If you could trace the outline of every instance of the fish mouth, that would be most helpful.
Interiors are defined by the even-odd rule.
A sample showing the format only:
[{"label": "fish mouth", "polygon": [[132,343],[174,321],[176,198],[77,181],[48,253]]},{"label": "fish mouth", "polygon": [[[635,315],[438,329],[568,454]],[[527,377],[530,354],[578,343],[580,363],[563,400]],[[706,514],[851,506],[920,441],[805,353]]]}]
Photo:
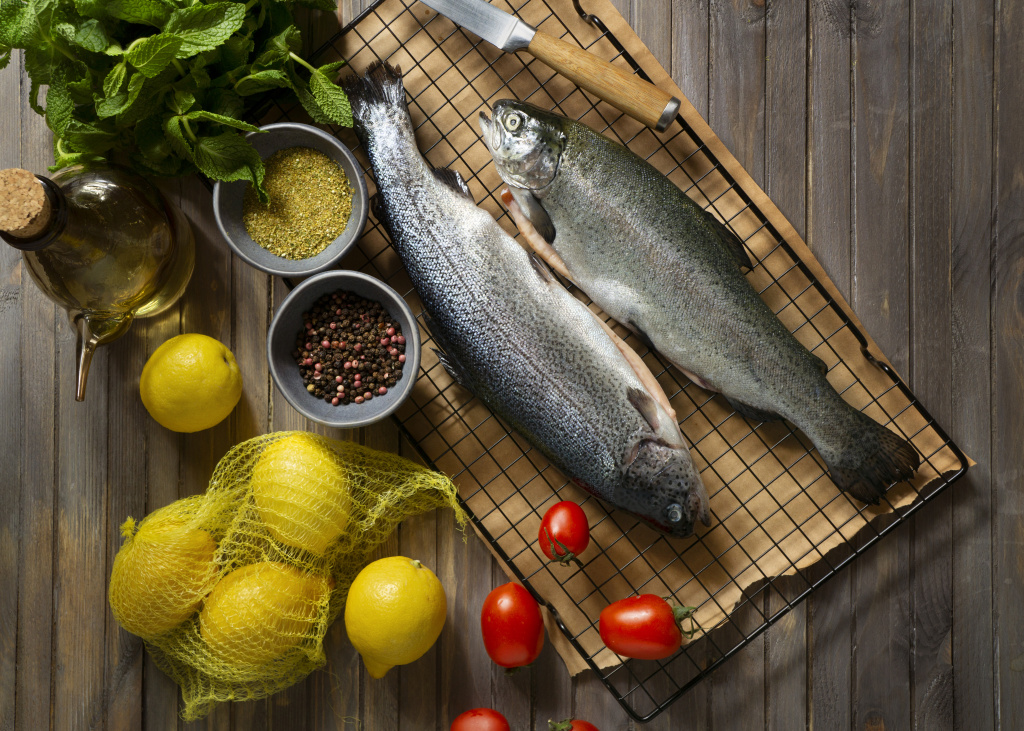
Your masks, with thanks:
[{"label": "fish mouth", "polygon": [[500,133],[498,129],[498,125],[495,125],[485,111],[479,111],[479,117],[478,121],[483,141],[490,151],[497,150],[500,145]]}]

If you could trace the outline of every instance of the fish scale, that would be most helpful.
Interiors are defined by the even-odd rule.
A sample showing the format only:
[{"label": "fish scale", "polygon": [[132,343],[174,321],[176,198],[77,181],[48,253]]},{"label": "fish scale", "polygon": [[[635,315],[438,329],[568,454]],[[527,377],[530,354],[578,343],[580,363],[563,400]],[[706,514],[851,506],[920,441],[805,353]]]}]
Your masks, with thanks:
[{"label": "fish scale", "polygon": [[357,129],[369,157],[377,183],[381,218],[429,316],[428,326],[441,351],[438,356],[454,379],[472,392],[511,427],[522,434],[573,481],[609,503],[628,510],[660,530],[679,536],[691,535],[696,520],[709,523],[708,497],[674,418],[660,406],[596,317],[563,287],[484,210],[476,206],[462,180],[450,170],[434,171],[417,149],[400,76],[387,64],[374,64],[363,76],[347,83]]}]

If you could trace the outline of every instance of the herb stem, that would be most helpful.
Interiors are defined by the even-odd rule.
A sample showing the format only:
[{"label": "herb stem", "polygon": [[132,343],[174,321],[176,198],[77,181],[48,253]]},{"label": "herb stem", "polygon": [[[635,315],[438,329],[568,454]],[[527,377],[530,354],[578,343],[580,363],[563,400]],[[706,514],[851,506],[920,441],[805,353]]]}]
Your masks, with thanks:
[{"label": "herb stem", "polygon": [[192,131],[187,118],[182,117],[182,124],[185,131],[187,135],[193,144],[198,143],[198,139],[193,131]]},{"label": "herb stem", "polygon": [[245,10],[248,11],[259,1],[257,0],[248,0],[248,1],[245,6]]},{"label": "herb stem", "polygon": [[186,71],[179,60],[176,58],[172,59],[172,63],[178,72],[180,76],[186,76]]},{"label": "herb stem", "polygon": [[316,71],[314,67],[293,52],[289,52],[289,56],[295,61],[306,68],[312,73]]}]

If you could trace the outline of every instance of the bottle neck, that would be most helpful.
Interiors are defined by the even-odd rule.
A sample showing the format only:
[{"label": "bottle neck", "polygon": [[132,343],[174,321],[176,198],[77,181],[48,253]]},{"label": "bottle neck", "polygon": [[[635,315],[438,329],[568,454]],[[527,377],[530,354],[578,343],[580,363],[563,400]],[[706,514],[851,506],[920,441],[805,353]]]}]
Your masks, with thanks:
[{"label": "bottle neck", "polygon": [[50,204],[50,211],[48,224],[39,234],[29,237],[19,237],[5,231],[0,231],[0,238],[6,243],[18,249],[25,251],[38,251],[52,244],[63,232],[66,226],[68,217],[68,208],[66,199],[62,191],[56,183],[45,177],[36,175]]}]

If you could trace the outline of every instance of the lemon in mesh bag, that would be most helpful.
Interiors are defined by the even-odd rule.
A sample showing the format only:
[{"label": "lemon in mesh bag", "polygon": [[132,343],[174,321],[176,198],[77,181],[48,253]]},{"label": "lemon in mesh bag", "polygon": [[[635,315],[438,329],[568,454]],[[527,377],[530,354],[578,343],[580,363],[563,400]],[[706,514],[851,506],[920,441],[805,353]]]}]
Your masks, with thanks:
[{"label": "lemon in mesh bag", "polygon": [[350,584],[375,550],[405,518],[442,506],[452,507],[461,526],[466,519],[449,478],[392,454],[304,432],[278,432],[237,444],[218,463],[205,494],[182,499],[153,513],[139,524],[137,533],[130,518],[111,580],[110,597],[115,616],[126,629],[142,636],[156,664],[181,686],[183,700],[182,719],[194,720],[207,714],[216,702],[262,698],[295,683],[326,661],[322,643],[328,627],[343,609]]}]

